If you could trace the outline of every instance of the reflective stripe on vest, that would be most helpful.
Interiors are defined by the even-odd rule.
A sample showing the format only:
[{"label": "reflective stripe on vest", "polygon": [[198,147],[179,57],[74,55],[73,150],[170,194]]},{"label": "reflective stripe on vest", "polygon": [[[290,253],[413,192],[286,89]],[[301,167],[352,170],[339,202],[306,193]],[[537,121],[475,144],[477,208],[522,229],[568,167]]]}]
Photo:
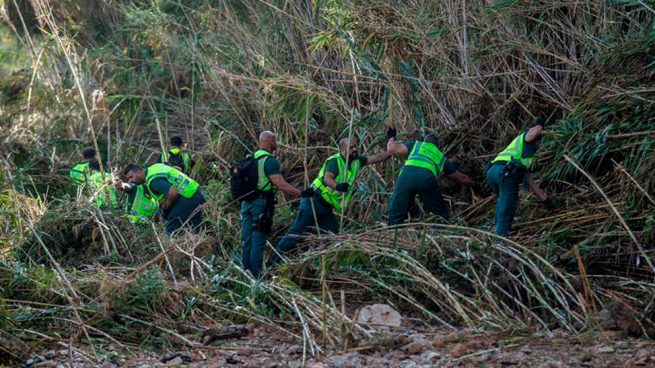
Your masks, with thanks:
[{"label": "reflective stripe on vest", "polygon": [[135,190],[136,190],[134,199],[130,207],[127,209],[129,221],[133,223],[142,223],[151,218],[158,208],[158,202],[153,198],[148,196],[146,191],[143,185],[138,185]]},{"label": "reflective stripe on vest", "polygon": [[268,151],[260,149],[254,153],[253,157],[257,162],[257,189],[261,191],[268,191],[272,190],[272,187],[270,179],[265,172],[265,164],[267,159],[272,156]]},{"label": "reflective stripe on vest", "polygon": [[[350,161],[350,168],[346,169],[346,162],[339,152],[334,155],[329,157],[323,165],[319,173],[317,178],[313,181],[312,185],[315,189],[319,190],[322,197],[325,201],[333,206],[337,211],[341,211],[346,204],[350,201],[355,180],[362,166],[360,160]],[[349,189],[347,193],[339,192],[324,184],[323,178],[326,171],[327,165],[330,160],[337,160],[338,168],[338,173],[335,178],[335,182],[338,184],[343,183],[349,183]]]},{"label": "reflective stripe on vest", "polygon": [[165,179],[169,184],[173,186],[182,197],[186,198],[190,198],[197,192],[199,185],[196,181],[192,179],[185,174],[173,167],[163,164],[155,164],[147,168],[146,181],[146,186],[152,197],[159,201],[161,201],[166,195],[166,193],[162,194],[154,194],[150,188],[152,181],[159,178]]},{"label": "reflective stripe on vest", "polygon": [[431,171],[437,178],[443,171],[446,160],[445,156],[441,150],[434,144],[427,142],[416,141],[404,166],[410,166],[424,168]]},{"label": "reflective stripe on vest", "polygon": [[82,162],[77,164],[70,170],[69,175],[72,180],[78,185],[83,183],[86,181],[89,174],[89,162]]},{"label": "reflective stripe on vest", "polygon": [[107,184],[109,178],[109,174],[104,174],[100,172],[95,172],[89,176],[89,182],[93,191],[93,199],[95,203],[98,207],[108,207],[106,206],[118,207],[119,203],[117,197],[115,188],[113,185]]},{"label": "reflective stripe on vest", "polygon": [[523,157],[523,152],[525,141],[526,133],[522,133],[513,140],[507,148],[498,154],[492,163],[503,162],[507,162],[516,161],[520,163],[524,168],[529,169],[533,162],[535,156],[529,157]]}]

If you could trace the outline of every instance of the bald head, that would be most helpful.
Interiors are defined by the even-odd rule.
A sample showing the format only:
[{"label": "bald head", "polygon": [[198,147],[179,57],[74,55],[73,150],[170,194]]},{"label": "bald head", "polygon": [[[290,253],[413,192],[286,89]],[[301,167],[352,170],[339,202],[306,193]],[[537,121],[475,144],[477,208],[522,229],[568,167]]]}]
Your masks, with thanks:
[{"label": "bald head", "polygon": [[356,156],[357,152],[357,148],[356,147],[357,143],[357,139],[354,137],[350,137],[352,138],[344,138],[339,141],[339,150],[343,157],[345,158],[349,156],[349,155],[353,157]]},{"label": "bald head", "polygon": [[260,133],[259,138],[259,147],[269,152],[273,152],[276,148],[277,145],[276,140],[276,135],[272,132],[267,130]]}]

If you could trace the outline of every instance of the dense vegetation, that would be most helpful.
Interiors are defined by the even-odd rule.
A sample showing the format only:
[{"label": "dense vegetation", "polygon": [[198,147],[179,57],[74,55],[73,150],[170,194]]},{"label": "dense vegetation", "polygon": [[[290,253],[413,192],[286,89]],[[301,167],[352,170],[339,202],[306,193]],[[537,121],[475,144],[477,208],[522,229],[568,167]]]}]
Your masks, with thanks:
[{"label": "dense vegetation", "polygon": [[[253,320],[281,327],[319,349],[322,343],[343,344],[368,332],[350,321],[354,307],[382,300],[431,325],[493,329],[512,328],[563,328],[575,332],[598,327],[595,316],[604,309],[620,316],[629,333],[652,335],[654,314],[655,169],[655,11],[643,1],[610,1],[364,1],[90,0],[81,5],[66,1],[20,0],[2,3],[1,48],[0,167],[0,338],[22,347],[42,337],[73,338],[100,348],[100,340],[160,347],[191,343],[185,336],[204,326]],[[454,216],[450,225],[430,226],[431,217],[393,233],[380,226],[401,160],[366,169],[352,204],[343,217],[343,234],[328,242],[310,238],[306,252],[259,284],[239,269],[239,210],[229,197],[227,166],[254,147],[256,134],[265,128],[277,132],[284,175],[300,188],[306,186],[342,137],[357,136],[365,153],[383,150],[385,127],[395,125],[406,140],[428,130],[440,134],[446,154],[464,171],[482,183],[487,160],[506,145],[535,116],[545,116],[550,124],[538,157],[538,177],[558,206],[549,213],[528,196],[523,197],[511,240],[492,236],[494,197],[486,187],[486,198],[475,202],[469,192],[442,180]],[[170,240],[161,235],[160,223],[151,228],[134,228],[117,213],[97,211],[71,184],[66,173],[86,146],[96,146],[115,171],[130,162],[152,162],[171,135],[182,135],[198,161],[191,175],[205,186],[207,232]],[[286,231],[297,204],[284,199],[276,212],[276,237]],[[4,352],[19,359],[23,348]]]}]

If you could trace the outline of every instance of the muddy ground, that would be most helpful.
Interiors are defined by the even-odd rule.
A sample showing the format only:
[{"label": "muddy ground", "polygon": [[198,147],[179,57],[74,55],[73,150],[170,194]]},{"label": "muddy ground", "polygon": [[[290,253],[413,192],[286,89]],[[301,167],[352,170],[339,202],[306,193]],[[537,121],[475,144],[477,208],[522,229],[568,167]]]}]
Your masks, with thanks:
[{"label": "muddy ground", "polygon": [[319,353],[312,355],[308,346],[303,347],[303,342],[279,330],[268,327],[247,326],[232,334],[224,334],[218,339],[197,335],[198,347],[157,354],[146,352],[114,350],[113,358],[103,361],[92,361],[93,353],[87,349],[52,349],[34,356],[33,360],[24,362],[31,367],[121,367],[136,368],[159,367],[310,367],[314,368],[379,367],[564,367],[655,367],[655,342],[647,339],[633,339],[617,332],[590,332],[572,337],[563,331],[545,332],[507,331],[492,333],[478,333],[471,331],[416,330],[405,328],[381,332],[346,349],[329,346]]}]

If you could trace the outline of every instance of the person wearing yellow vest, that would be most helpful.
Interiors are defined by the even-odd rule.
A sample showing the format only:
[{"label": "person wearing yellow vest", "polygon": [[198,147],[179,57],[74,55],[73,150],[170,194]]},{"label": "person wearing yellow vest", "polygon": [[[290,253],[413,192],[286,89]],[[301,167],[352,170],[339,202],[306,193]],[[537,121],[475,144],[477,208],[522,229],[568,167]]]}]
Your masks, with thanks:
[{"label": "person wearing yellow vest", "polygon": [[95,149],[88,147],[83,150],[83,161],[80,162],[73,166],[69,173],[69,177],[72,179],[75,184],[79,185],[84,184],[87,180],[90,174],[89,169],[89,163],[93,160],[95,160],[96,154]]},{"label": "person wearing yellow vest", "polygon": [[151,196],[143,184],[141,185],[137,185],[129,183],[124,183],[118,179],[114,179],[114,184],[117,190],[127,193],[126,211],[128,220],[133,224],[147,224],[152,218],[158,209],[160,204]]},{"label": "person wearing yellow vest", "polygon": [[255,198],[241,202],[241,213],[242,227],[241,231],[242,247],[242,264],[244,269],[250,272],[256,278],[260,277],[267,236],[271,231],[275,202],[274,186],[284,194],[297,197],[301,195],[301,191],[290,184],[281,175],[279,162],[276,157],[272,155],[277,146],[275,134],[269,131],[263,131],[259,136],[259,149],[253,154],[257,167],[257,194]]},{"label": "person wearing yellow vest", "polygon": [[[174,167],[158,163],[150,166],[144,170],[141,166],[134,164],[128,164],[122,172],[130,183],[139,185],[143,184],[148,194],[158,201],[165,224],[167,234],[171,235],[184,225],[188,225],[196,233],[200,232],[202,221],[202,211],[200,207],[205,201],[201,191],[199,183],[189,177]],[[119,186],[123,185],[120,180],[114,183]]]},{"label": "person wearing yellow vest", "polygon": [[343,138],[339,144],[339,152],[329,157],[323,165],[317,177],[313,182],[310,189],[303,192],[299,212],[289,231],[278,243],[270,262],[275,263],[279,261],[279,255],[283,255],[295,248],[302,235],[308,232],[311,227],[316,226],[322,232],[339,233],[339,226],[334,211],[341,212],[348,205],[355,187],[355,181],[360,171],[364,166],[381,162],[392,156],[390,152],[384,151],[369,156],[359,155],[356,148],[357,144],[356,138]]},{"label": "person wearing yellow vest", "polygon": [[111,184],[111,175],[108,173],[104,173],[100,171],[99,163],[94,159],[89,162],[89,174],[87,180],[93,201],[97,207],[104,209],[107,208],[115,208],[119,207],[119,203],[115,188]]},{"label": "person wearing yellow vest", "polygon": [[488,181],[497,197],[495,220],[495,230],[497,235],[505,236],[509,235],[518,204],[520,184],[525,181],[538,200],[548,208],[552,208],[552,203],[546,194],[532,177],[530,170],[537,150],[540,144],[542,131],[545,125],[544,118],[536,118],[528,131],[520,134],[501,152],[491,161],[491,165],[486,174]]},{"label": "person wearing yellow vest", "polygon": [[186,174],[189,174],[192,167],[194,163],[190,155],[184,148],[182,139],[178,135],[170,138],[171,149],[169,149],[166,156],[163,153],[161,154],[158,162],[174,167]]},{"label": "person wearing yellow vest", "polygon": [[449,220],[449,212],[444,202],[438,179],[443,174],[461,185],[472,186],[476,184],[474,180],[457,170],[456,166],[450,161],[438,147],[438,137],[434,134],[427,134],[422,141],[410,141],[398,144],[395,140],[395,129],[390,128],[387,134],[391,139],[388,145],[387,150],[395,155],[408,155],[394,188],[388,209],[388,217],[389,225],[394,225],[402,223],[407,219],[409,210],[414,201],[414,197],[418,194],[425,211],[439,215],[445,219]]}]

